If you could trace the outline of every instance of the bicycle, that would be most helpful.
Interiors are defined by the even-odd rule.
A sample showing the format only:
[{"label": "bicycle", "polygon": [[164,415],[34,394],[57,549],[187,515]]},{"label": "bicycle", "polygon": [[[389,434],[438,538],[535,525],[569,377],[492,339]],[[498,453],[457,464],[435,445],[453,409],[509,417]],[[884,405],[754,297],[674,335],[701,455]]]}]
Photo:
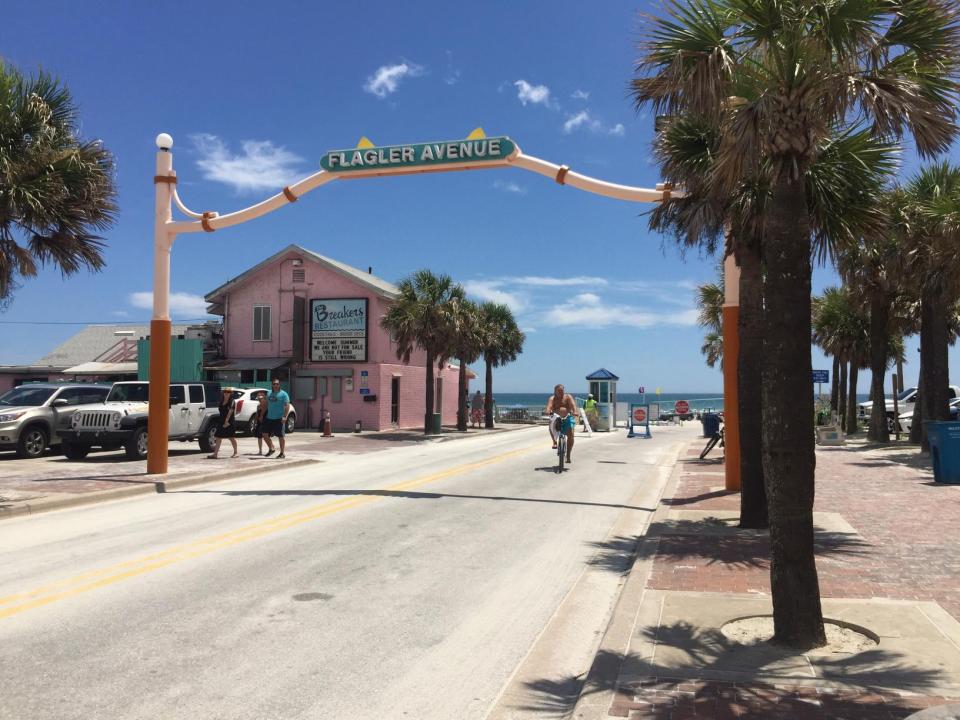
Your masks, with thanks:
[{"label": "bicycle", "polygon": [[703,461],[707,455],[718,443],[721,448],[724,448],[724,429],[722,426],[719,430],[713,433],[702,452],[700,454],[699,459]]},{"label": "bicycle", "polygon": [[551,419],[557,434],[557,441],[558,463],[555,472],[559,474],[563,472],[566,456],[568,439],[564,427],[564,422],[556,413]]}]

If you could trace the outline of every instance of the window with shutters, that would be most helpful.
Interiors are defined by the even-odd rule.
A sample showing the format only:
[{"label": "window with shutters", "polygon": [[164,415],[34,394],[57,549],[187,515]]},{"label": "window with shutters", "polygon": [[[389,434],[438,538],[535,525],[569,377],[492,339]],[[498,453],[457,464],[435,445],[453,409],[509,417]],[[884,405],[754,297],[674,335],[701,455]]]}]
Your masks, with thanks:
[{"label": "window with shutters", "polygon": [[271,306],[267,305],[254,305],[253,312],[253,341],[271,341]]}]

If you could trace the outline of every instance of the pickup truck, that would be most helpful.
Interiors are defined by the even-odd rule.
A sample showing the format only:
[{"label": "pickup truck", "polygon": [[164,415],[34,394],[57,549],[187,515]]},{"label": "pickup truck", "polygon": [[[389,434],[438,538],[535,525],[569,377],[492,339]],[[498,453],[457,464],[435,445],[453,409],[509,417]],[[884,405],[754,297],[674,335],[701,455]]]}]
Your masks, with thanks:
[{"label": "pickup truck", "polygon": [[[917,396],[917,387],[908,387],[897,396],[898,409],[901,414],[913,410]],[[868,423],[872,411],[873,401],[858,403],[857,409],[859,423]],[[893,433],[895,429],[894,402],[892,397],[887,397],[886,402],[886,411],[888,432]],[[960,387],[953,385],[949,385],[949,397],[951,401],[960,396]]]},{"label": "pickup truck", "polygon": [[[128,459],[144,459],[147,455],[147,427],[149,392],[149,382],[132,381],[115,383],[102,404],[79,407],[71,418],[69,427],[58,431],[66,458],[77,460],[85,458],[92,448],[116,449],[122,446]],[[169,409],[169,439],[184,441],[197,440],[202,451],[211,452],[214,442],[214,435],[219,417],[217,408],[220,397],[220,382],[174,382],[170,384]]]}]

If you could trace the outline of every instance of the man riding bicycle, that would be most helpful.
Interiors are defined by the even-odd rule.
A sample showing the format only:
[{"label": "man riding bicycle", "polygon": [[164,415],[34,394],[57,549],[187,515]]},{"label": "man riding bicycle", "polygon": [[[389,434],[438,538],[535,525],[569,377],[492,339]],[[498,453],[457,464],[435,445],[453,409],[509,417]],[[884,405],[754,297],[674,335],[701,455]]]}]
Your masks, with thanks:
[{"label": "man riding bicycle", "polygon": [[[545,413],[550,416],[549,430],[551,436],[553,449],[557,449],[557,433],[563,431],[567,439],[567,452],[566,462],[571,464],[571,455],[574,442],[574,426],[579,414],[576,404],[571,395],[565,393],[565,387],[561,384],[557,384],[554,389],[554,393],[548,400]],[[565,410],[565,416],[561,417],[560,412],[561,408]]]}]

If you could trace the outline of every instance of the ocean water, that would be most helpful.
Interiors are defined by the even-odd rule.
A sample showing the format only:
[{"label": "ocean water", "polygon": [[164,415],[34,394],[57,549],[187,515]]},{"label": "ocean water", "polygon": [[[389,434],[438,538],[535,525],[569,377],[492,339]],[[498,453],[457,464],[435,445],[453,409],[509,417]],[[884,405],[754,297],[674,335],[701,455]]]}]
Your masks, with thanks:
[{"label": "ocean water", "polygon": [[[648,392],[642,401],[640,393],[618,393],[616,399],[619,404],[645,402],[651,404],[659,403],[662,408],[672,408],[677,400],[687,400],[692,410],[723,410],[723,396],[721,392],[707,392],[663,393],[659,394]],[[537,393],[506,393],[495,392],[494,397],[500,409],[513,405],[544,407],[552,392],[549,390]],[[569,392],[575,397],[581,399],[586,398],[587,390]],[[858,403],[869,400],[869,394],[857,394]],[[482,382],[478,387],[483,392]]]}]

